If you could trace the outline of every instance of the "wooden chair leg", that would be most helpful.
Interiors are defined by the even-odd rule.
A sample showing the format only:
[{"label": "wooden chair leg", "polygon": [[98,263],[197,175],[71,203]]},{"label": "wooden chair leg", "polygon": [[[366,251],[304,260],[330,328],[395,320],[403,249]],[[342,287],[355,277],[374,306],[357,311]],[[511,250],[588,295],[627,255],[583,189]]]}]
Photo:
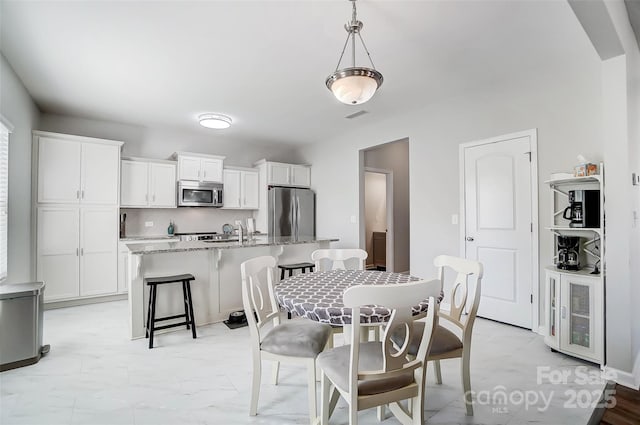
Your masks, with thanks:
[{"label": "wooden chair leg", "polygon": [[473,407],[471,394],[470,381],[470,373],[469,356],[463,355],[461,359],[461,368],[462,384],[464,393],[464,397],[466,409],[466,416],[473,416]]},{"label": "wooden chair leg", "polygon": [[190,329],[190,317],[188,299],[186,287],[187,285],[187,281],[182,281],[183,299],[183,304],[185,315],[186,329]]},{"label": "wooden chair leg", "polygon": [[329,380],[324,373],[321,373],[321,406],[320,425],[328,425],[330,407],[331,399],[330,393],[331,385]]},{"label": "wooden chair leg", "polygon": [[155,309],[156,303],[157,285],[151,285],[151,295],[152,299],[151,304],[151,308],[149,334],[149,349],[153,348],[154,339],[155,325]]},{"label": "wooden chair leg", "polygon": [[197,335],[196,334],[196,328],[194,311],[193,309],[192,296],[190,288],[190,283],[188,282],[187,281],[186,286],[188,299],[189,315],[190,317],[186,320],[191,321],[192,339],[196,339]]},{"label": "wooden chair leg", "polygon": [[316,382],[316,370],[315,359],[311,359],[309,362],[307,367],[308,371],[308,392],[309,408],[310,424],[313,425],[316,423],[317,417],[317,405]]},{"label": "wooden chair leg", "polygon": [[261,358],[259,353],[253,353],[253,368],[252,383],[250,405],[250,415],[254,417],[257,413],[257,407],[259,396],[260,387],[261,381]]},{"label": "wooden chair leg", "polygon": [[433,361],[434,365],[434,370],[436,382],[438,384],[442,384],[442,378],[441,373],[440,360],[435,360]]}]

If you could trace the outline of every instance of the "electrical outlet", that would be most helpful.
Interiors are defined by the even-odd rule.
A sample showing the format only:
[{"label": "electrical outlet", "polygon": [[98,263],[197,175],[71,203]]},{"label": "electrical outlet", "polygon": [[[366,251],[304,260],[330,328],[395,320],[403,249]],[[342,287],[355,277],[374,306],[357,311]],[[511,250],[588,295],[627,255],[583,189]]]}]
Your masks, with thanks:
[{"label": "electrical outlet", "polygon": [[636,174],[637,173],[632,173],[632,184],[635,185],[640,185],[640,175]]},{"label": "electrical outlet", "polygon": [[145,227],[152,227],[154,226],[154,222],[152,221],[146,221],[145,223]]}]

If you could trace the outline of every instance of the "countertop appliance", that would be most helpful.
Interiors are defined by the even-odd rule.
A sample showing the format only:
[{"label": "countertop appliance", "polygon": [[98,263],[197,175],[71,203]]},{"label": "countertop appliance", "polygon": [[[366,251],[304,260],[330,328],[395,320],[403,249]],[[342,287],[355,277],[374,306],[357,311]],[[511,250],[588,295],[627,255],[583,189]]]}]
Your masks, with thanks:
[{"label": "countertop appliance", "polygon": [[179,207],[223,207],[223,183],[199,182],[182,180],[177,182],[177,202]]},{"label": "countertop appliance", "polygon": [[0,285],[0,372],[37,363],[43,354],[49,351],[49,345],[42,346],[43,332],[43,295],[45,284],[41,282]]},{"label": "countertop appliance", "polygon": [[580,270],[581,266],[580,261],[580,237],[559,235],[557,237],[557,253],[558,257],[557,268],[564,270]]},{"label": "countertop appliance", "polygon": [[596,228],[600,227],[600,190],[571,190],[568,192],[569,206],[565,210],[562,217],[570,221],[569,226],[573,228]]},{"label": "countertop appliance", "polygon": [[275,237],[289,236],[290,237],[315,236],[316,231],[315,224],[315,193],[310,189],[290,187],[273,186],[269,186],[268,191],[268,235]]}]

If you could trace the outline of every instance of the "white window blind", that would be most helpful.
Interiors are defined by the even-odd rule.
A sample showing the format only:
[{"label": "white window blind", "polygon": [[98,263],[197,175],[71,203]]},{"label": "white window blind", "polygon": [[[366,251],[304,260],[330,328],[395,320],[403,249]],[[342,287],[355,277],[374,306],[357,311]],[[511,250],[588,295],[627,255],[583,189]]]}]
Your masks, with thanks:
[{"label": "white window blind", "polygon": [[7,277],[7,250],[8,228],[8,171],[9,131],[5,126],[0,123],[0,281]]}]

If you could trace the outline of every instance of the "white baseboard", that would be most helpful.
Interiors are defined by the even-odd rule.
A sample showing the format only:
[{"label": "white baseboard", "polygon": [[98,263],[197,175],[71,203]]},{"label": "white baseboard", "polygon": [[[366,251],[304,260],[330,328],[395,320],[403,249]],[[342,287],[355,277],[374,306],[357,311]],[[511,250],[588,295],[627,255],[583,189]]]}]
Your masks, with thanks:
[{"label": "white baseboard", "polygon": [[544,326],[539,326],[537,331],[537,335],[538,334],[542,336],[546,336],[546,327]]},{"label": "white baseboard", "polygon": [[[637,390],[639,389],[637,375],[639,371],[634,366],[634,372],[632,373],[623,371],[613,368],[609,366],[604,366],[603,370],[606,376],[614,381],[619,384],[632,389]],[[636,361],[636,366],[638,365],[638,361]]]},{"label": "white baseboard", "polygon": [[640,349],[636,357],[633,369],[633,374],[635,378],[635,389],[640,389]]}]

